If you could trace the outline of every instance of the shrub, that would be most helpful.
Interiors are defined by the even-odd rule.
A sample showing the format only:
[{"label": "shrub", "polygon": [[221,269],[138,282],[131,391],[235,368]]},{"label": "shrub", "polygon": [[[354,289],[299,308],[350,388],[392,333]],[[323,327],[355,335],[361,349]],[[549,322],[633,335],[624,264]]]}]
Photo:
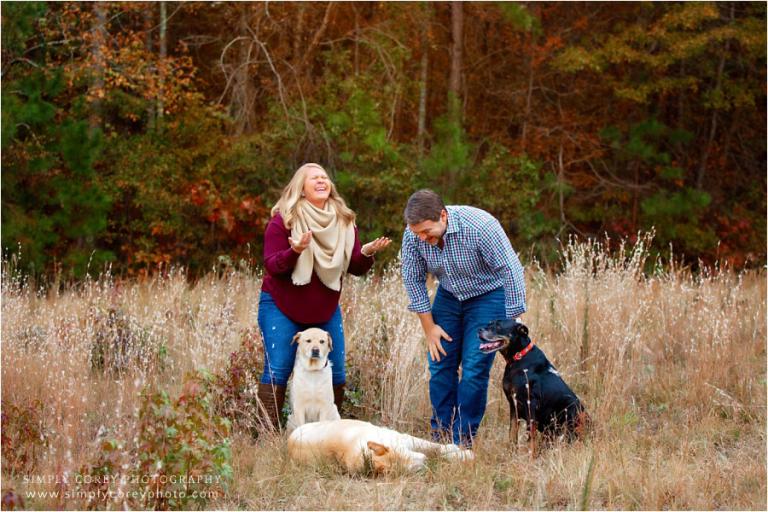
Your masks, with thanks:
[{"label": "shrub", "polygon": [[123,509],[138,507],[138,500],[132,499],[125,493],[132,480],[126,477],[124,470],[132,467],[135,453],[124,449],[124,443],[113,437],[109,437],[110,432],[106,429],[102,429],[97,437],[94,448],[96,457],[94,461],[83,466],[79,472],[79,482],[78,491],[86,493],[89,497],[85,505],[88,510],[97,510],[109,508],[109,504],[115,502],[117,498],[121,498],[119,505]]},{"label": "shrub", "polygon": [[231,420],[237,428],[245,430],[254,438],[263,426],[258,419],[264,416],[260,414],[259,403],[256,393],[259,377],[259,372],[263,364],[263,355],[260,349],[261,345],[259,333],[253,329],[248,329],[242,334],[240,348],[230,354],[229,363],[223,375],[217,375],[216,380],[216,409],[217,413]]},{"label": "shrub", "polygon": [[20,494],[16,493],[14,489],[10,489],[3,493],[2,500],[2,510],[14,510],[16,509],[23,510],[25,506],[23,498]]},{"label": "shrub", "polygon": [[201,370],[185,377],[182,392],[174,401],[165,390],[146,389],[142,392],[137,426],[136,445],[126,450],[126,444],[111,436],[108,431],[102,431],[96,440],[96,459],[80,468],[79,491],[84,491],[93,497],[85,504],[89,509],[104,509],[111,505],[131,509],[172,510],[202,508],[214,497],[222,497],[232,476],[230,442],[230,421],[216,415],[213,406],[214,377],[205,371]]},{"label": "shrub", "polygon": [[8,400],[2,400],[1,425],[3,471],[12,475],[16,473],[29,474],[34,470],[38,457],[48,444],[48,435],[43,422],[43,402],[37,399],[27,404],[18,405]]},{"label": "shrub", "polygon": [[226,484],[232,478],[230,442],[230,423],[227,419],[215,416],[212,395],[214,377],[202,370],[186,376],[182,392],[177,400],[172,401],[165,391],[145,391],[142,395],[142,405],[139,412],[138,459],[138,473],[144,477],[140,482],[143,499],[142,507],[158,510],[179,509],[189,509],[193,504],[202,508],[211,496],[223,494]]},{"label": "shrub", "polygon": [[167,355],[167,350],[164,343],[159,343],[152,339],[152,334],[123,313],[120,309],[110,308],[104,312],[99,311],[95,315],[95,334],[91,348],[91,366],[94,370],[103,371],[113,376],[122,377],[131,369],[136,369],[145,372],[155,369],[163,369]]}]

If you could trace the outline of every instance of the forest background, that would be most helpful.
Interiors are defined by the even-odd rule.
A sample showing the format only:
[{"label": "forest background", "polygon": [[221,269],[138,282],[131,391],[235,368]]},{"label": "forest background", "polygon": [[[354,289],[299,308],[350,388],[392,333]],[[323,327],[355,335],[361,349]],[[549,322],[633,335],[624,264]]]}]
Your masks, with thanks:
[{"label": "forest background", "polygon": [[179,263],[196,277],[219,265],[260,264],[263,232],[270,208],[295,169],[306,160],[323,164],[354,211],[364,239],[387,235],[399,240],[403,230],[402,209],[411,192],[425,186],[439,190],[450,203],[473,204],[498,216],[519,253],[554,265],[561,242],[570,234],[617,239],[655,228],[655,251],[668,257],[671,249],[692,264],[724,262],[738,268],[766,262],[766,4],[762,2],[668,3],[479,2],[152,2],[2,2],[2,245],[5,256],[19,252],[21,266],[33,274],[79,277],[111,265],[115,274],[132,276]]}]

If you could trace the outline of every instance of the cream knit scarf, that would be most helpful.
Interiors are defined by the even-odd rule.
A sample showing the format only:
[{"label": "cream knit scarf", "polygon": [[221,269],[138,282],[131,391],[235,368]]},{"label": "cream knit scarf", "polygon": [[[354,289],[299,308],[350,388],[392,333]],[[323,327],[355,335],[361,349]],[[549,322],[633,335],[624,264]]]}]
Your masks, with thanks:
[{"label": "cream knit scarf", "polygon": [[308,247],[300,255],[292,275],[293,284],[299,286],[309,284],[313,269],[323,284],[332,290],[339,291],[341,287],[341,276],[348,268],[355,239],[354,226],[351,222],[344,226],[333,208],[327,204],[325,209],[318,208],[307,201],[301,201],[297,209],[297,213],[291,231],[291,237],[295,240],[299,240],[302,234],[312,230],[312,238]]}]

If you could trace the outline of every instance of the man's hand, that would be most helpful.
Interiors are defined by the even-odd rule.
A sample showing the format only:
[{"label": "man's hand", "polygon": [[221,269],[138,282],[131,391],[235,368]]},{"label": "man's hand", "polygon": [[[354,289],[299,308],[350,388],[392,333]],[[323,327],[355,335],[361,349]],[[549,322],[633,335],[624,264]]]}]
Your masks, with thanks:
[{"label": "man's hand", "polygon": [[442,345],[441,339],[444,339],[449,342],[452,342],[452,338],[437,324],[433,324],[431,327],[425,330],[428,351],[432,360],[438,362],[442,360],[440,354],[447,356],[446,352]]},{"label": "man's hand", "polygon": [[295,252],[300,254],[308,247],[312,237],[312,232],[308,231],[302,235],[300,239],[296,241],[291,237],[289,235],[288,240],[292,248]]}]

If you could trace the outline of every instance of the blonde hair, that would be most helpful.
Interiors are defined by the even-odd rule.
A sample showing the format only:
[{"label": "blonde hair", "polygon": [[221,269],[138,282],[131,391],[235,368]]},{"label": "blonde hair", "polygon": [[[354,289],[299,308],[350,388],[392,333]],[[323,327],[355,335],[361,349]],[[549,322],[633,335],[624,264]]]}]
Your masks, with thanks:
[{"label": "blonde hair", "polygon": [[[306,163],[297,169],[290,181],[283,190],[280,198],[271,210],[271,216],[275,216],[278,212],[282,216],[283,222],[286,228],[290,229],[296,216],[299,204],[306,200],[302,194],[307,173],[311,168],[315,168],[327,173],[323,167],[315,163]],[[346,204],[344,200],[338,192],[333,182],[329,177],[330,191],[328,202],[341,220],[343,224],[354,223],[356,215]]]}]

